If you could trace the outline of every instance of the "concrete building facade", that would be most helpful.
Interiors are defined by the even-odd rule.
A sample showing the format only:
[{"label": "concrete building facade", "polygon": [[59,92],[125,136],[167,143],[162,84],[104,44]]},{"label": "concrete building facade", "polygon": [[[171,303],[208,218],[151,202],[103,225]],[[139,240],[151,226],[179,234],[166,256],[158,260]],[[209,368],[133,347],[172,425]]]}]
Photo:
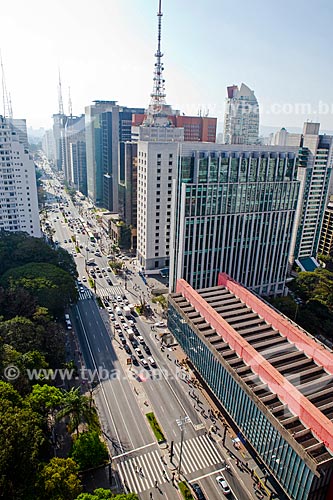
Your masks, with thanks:
[{"label": "concrete building facade", "polygon": [[305,123],[301,140],[299,152],[298,171],[298,178],[301,182],[302,186],[297,209],[297,217],[292,238],[291,254],[289,259],[291,265],[295,262],[302,270],[311,271],[318,265],[315,260],[317,254],[321,229],[325,208],[327,204],[332,167],[333,137],[319,134],[320,123]]},{"label": "concrete building facade", "polygon": [[0,230],[11,231],[22,231],[27,233],[32,236],[41,237],[38,204],[35,164],[30,156],[26,151],[25,145],[18,141],[17,135],[13,132],[12,127],[8,120],[0,116]]},{"label": "concrete building facade", "polygon": [[240,88],[235,85],[227,87],[227,95],[224,122],[224,142],[227,144],[254,144],[258,143],[259,133],[259,105],[254,93],[248,86],[242,83]]}]

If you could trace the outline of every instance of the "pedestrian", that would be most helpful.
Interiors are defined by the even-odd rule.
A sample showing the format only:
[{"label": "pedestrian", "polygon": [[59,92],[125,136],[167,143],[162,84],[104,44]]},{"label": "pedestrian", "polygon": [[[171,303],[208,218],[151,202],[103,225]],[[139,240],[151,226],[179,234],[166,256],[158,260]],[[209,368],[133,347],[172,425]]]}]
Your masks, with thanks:
[{"label": "pedestrian", "polygon": [[155,480],[155,488],[158,488],[158,482],[159,481]]},{"label": "pedestrian", "polygon": [[143,475],[143,471],[141,466],[139,469],[139,473],[142,477]]},{"label": "pedestrian", "polygon": [[153,499],[153,494],[154,493],[150,492],[150,497],[148,498]]}]

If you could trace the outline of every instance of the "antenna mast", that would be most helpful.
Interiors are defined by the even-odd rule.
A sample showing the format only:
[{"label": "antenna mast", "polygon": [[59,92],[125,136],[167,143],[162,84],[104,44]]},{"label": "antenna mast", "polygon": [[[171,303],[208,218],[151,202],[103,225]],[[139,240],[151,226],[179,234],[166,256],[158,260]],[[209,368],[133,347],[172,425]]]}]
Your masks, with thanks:
[{"label": "antenna mast", "polygon": [[2,55],[0,52],[1,67],[2,77],[2,83],[3,103],[3,108],[4,118],[7,118],[12,119],[13,117],[11,100],[10,95],[7,91],[5,76],[4,68],[3,64]]},{"label": "antenna mast", "polygon": [[68,112],[70,117],[72,117],[72,103],[71,96],[70,85],[68,88]]},{"label": "antenna mast", "polygon": [[162,13],[161,0],[159,0],[159,9],[157,14],[158,20],[158,41],[157,50],[155,54],[156,61],[155,63],[153,92],[151,94],[151,105],[154,112],[160,112],[164,105],[166,96],[165,91],[165,81],[163,78],[163,73],[164,67],[162,61],[163,54],[161,51],[161,38],[162,18],[163,14]]},{"label": "antenna mast", "polygon": [[63,101],[62,96],[61,75],[60,77],[60,67],[58,70],[59,74],[58,91],[58,111],[59,115],[64,115]]}]

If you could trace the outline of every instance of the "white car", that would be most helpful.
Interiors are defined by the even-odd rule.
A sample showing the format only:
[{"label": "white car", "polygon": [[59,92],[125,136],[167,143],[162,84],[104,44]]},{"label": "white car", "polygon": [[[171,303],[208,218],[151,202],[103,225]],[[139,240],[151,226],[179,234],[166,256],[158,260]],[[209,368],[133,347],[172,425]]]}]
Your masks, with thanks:
[{"label": "white car", "polygon": [[148,360],[151,366],[154,368],[157,366],[155,361],[153,357],[151,356],[147,358],[149,359]]},{"label": "white car", "polygon": [[223,475],[220,475],[216,477],[216,480],[218,484],[221,488],[224,495],[231,493],[230,487],[229,486]]},{"label": "white car", "polygon": [[83,276],[82,279],[83,282],[86,282],[87,280],[86,276]]}]

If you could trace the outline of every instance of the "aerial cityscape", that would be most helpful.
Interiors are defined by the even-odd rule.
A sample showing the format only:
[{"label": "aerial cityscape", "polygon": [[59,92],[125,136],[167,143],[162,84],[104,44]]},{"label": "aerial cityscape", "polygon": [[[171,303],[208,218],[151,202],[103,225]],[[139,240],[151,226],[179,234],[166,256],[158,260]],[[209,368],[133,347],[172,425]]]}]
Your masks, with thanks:
[{"label": "aerial cityscape", "polygon": [[[313,21],[304,4],[296,0],[287,10],[256,1],[251,7],[243,0],[237,5],[209,0],[204,4],[184,0],[181,6],[174,0],[70,2],[47,6],[39,0],[19,2],[4,8],[1,42],[0,181],[0,498],[6,500],[205,500],[234,499],[329,500],[333,498],[333,108],[327,49],[333,10],[327,0],[320,0],[321,22],[308,30],[302,25]],[[317,72],[309,71],[312,57],[317,57]]]}]

